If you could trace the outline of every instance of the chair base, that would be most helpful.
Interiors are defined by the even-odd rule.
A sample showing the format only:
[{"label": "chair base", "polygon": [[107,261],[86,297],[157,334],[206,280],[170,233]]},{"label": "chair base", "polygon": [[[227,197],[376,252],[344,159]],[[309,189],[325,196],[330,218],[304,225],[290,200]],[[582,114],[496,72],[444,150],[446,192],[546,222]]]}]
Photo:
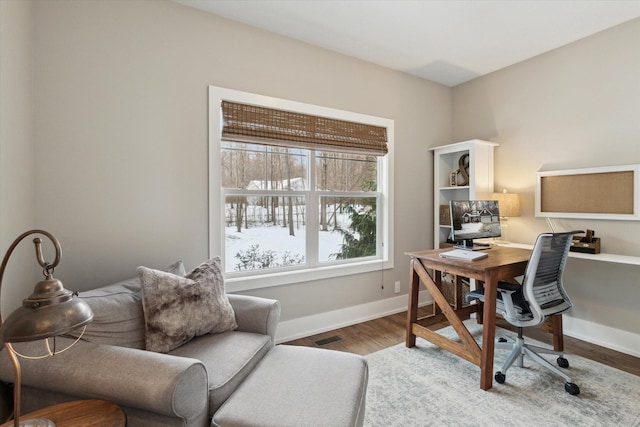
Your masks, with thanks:
[{"label": "chair base", "polygon": [[542,347],[529,344],[525,344],[522,334],[522,328],[518,328],[518,336],[516,339],[508,338],[502,338],[494,344],[496,349],[501,349],[512,350],[510,354],[505,361],[500,371],[496,373],[495,378],[498,383],[504,383],[507,370],[515,363],[517,367],[523,367],[523,361],[525,355],[529,357],[534,361],[566,380],[565,389],[570,394],[575,395],[579,394],[579,387],[571,382],[570,376],[560,369],[549,362],[538,353],[549,354],[558,356],[557,363],[560,367],[565,368],[569,367],[569,363],[562,352]]}]

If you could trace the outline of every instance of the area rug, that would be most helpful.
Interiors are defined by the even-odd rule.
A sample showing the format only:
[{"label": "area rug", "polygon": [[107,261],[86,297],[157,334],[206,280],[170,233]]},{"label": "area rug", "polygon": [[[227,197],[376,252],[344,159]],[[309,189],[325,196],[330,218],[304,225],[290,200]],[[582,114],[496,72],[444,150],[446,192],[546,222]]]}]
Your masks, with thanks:
[{"label": "area rug", "polygon": [[[613,368],[569,353],[565,355],[571,366],[566,370],[580,389],[579,396],[572,396],[565,392],[563,379],[525,358],[525,368],[512,367],[508,370],[505,384],[494,383],[492,390],[482,391],[479,387],[480,368],[418,337],[416,348],[407,348],[403,343],[367,356],[370,377],[368,385],[365,418],[365,427],[456,426],[470,427],[489,426],[565,426],[598,427],[609,426],[640,427],[640,377]],[[497,371],[510,352],[496,349],[493,369]],[[470,320],[465,323],[477,340],[481,339],[481,326]],[[438,332],[449,337],[458,337],[449,326]],[[498,328],[495,336],[515,336],[512,332]],[[548,356],[553,364],[555,358]]]}]

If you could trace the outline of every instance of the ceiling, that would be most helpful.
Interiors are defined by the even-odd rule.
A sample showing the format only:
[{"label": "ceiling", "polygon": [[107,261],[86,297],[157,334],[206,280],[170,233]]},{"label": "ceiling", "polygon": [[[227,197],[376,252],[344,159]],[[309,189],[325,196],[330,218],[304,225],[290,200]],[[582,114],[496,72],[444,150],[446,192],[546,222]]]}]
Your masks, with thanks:
[{"label": "ceiling", "polygon": [[546,52],[640,16],[640,0],[411,0],[172,0],[177,2],[327,49],[450,86],[454,86]]}]

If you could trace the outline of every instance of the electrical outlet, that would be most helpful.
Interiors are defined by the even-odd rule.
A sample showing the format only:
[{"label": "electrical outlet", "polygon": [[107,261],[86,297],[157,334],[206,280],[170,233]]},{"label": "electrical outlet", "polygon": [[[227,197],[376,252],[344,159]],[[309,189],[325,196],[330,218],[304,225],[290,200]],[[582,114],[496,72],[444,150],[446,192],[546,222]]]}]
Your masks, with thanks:
[{"label": "electrical outlet", "polygon": [[400,285],[401,283],[400,281],[396,281],[395,284],[395,293],[400,293],[401,289]]}]

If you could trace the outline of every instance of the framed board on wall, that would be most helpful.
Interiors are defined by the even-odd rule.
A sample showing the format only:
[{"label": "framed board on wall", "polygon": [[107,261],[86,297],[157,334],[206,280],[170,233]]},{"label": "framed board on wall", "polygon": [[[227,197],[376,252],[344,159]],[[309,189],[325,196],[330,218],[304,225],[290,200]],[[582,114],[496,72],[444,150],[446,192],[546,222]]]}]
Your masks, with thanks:
[{"label": "framed board on wall", "polygon": [[640,189],[638,185],[638,176],[640,172],[640,164],[629,165],[537,172],[535,200],[535,216],[543,217],[601,219],[628,220],[640,220]]}]

